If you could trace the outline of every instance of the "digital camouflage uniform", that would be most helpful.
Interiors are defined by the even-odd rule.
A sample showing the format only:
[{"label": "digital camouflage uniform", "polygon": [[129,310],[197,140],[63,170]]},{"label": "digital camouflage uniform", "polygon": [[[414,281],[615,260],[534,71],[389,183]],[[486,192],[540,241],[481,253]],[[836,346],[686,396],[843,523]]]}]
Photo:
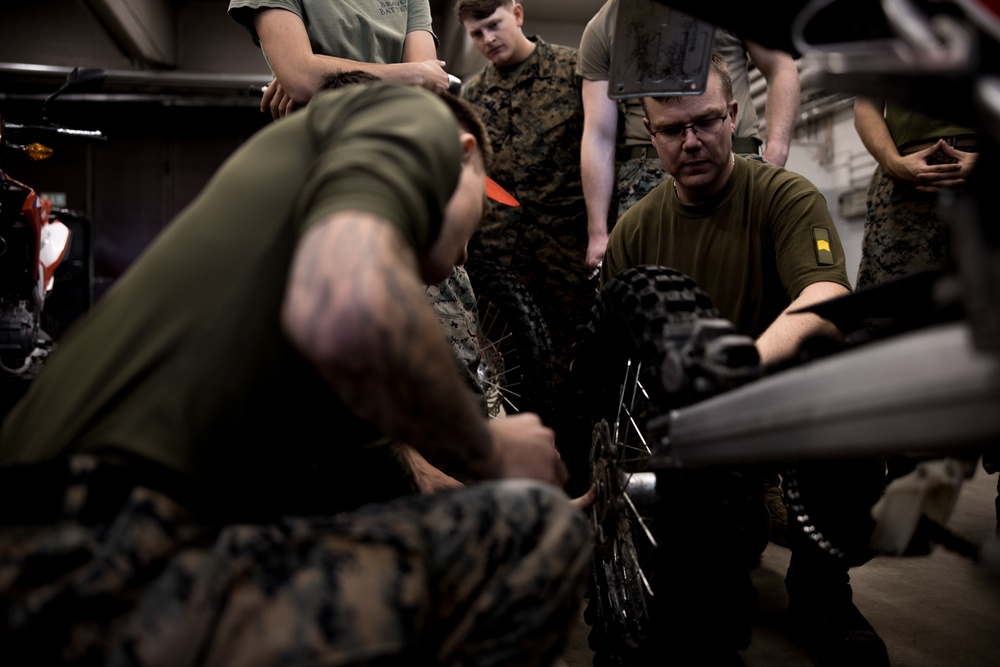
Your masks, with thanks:
[{"label": "digital camouflage uniform", "polygon": [[[937,213],[938,194],[918,191],[913,183],[897,180],[887,175],[880,164],[871,178],[866,201],[867,214],[857,281],[857,289],[873,286],[893,278],[944,265],[948,258],[948,229]],[[891,102],[886,109],[885,123],[901,155],[910,152],[905,146],[928,144],[942,137],[956,136],[975,137],[978,131],[929,117]],[[938,153],[927,161],[933,164],[947,159]]]},{"label": "digital camouflage uniform", "polygon": [[469,244],[470,261],[482,258],[498,264],[523,284],[542,312],[553,344],[558,386],[568,375],[569,358],[575,327],[584,321],[594,298],[596,283],[591,283],[585,264],[587,241],[586,211],[580,176],[580,147],[583,125],[581,81],[575,74],[576,50],[531,37],[536,46],[526,61],[508,69],[489,64],[469,80],[461,95],[479,108],[489,131],[493,150],[491,176],[520,202],[519,208],[490,204],[477,233]]},{"label": "digital camouflage uniform", "polygon": [[857,278],[857,288],[861,289],[881,283],[891,278],[907,275],[930,268],[943,265],[947,258],[948,239],[947,226],[936,213],[937,194],[918,192],[913,184],[898,181],[888,176],[881,166],[877,166],[869,185],[866,204],[867,216],[863,239],[862,256]]},{"label": "digital camouflage uniform", "polygon": [[31,503],[32,489],[22,489],[24,505],[3,507],[4,519],[16,513],[18,527],[0,530],[0,654],[5,665],[164,665],[168,666],[433,664],[440,665],[548,665],[560,652],[569,620],[578,610],[576,597],[589,556],[587,520],[552,486],[522,480],[486,483],[467,489],[365,507],[344,517],[288,518],[270,524],[235,524],[220,528],[197,523],[187,510],[163,492],[128,484],[115,467],[86,455],[70,458],[62,509]]}]

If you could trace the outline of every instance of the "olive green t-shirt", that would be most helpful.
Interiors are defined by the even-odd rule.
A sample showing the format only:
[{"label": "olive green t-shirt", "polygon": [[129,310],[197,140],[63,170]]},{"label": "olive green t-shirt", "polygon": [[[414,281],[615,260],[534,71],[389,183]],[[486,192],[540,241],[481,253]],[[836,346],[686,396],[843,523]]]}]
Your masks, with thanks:
[{"label": "olive green t-shirt", "polygon": [[928,116],[919,111],[890,101],[886,105],[885,120],[896,147],[902,147],[916,142],[933,141],[940,137],[969,136],[977,136],[982,132],[976,129],[960,125],[947,120],[934,118]]},{"label": "olive green t-shirt", "polygon": [[392,485],[387,476],[403,472],[389,451],[366,446],[381,435],[354,415],[282,334],[279,315],[293,252],[307,229],[334,211],[368,211],[396,224],[407,244],[420,254],[436,239],[444,208],[458,182],[461,158],[456,121],[447,106],[433,94],[411,87],[379,82],[319,94],[308,107],[261,130],[228,159],[193,202],[182,211],[100,301],[62,340],[22,401],[11,411],[0,432],[0,465],[44,461],[77,451],[115,451],[160,464],[218,496],[218,501],[291,512],[343,509],[370,499]]},{"label": "olive green t-shirt", "polygon": [[686,206],[679,201],[673,186],[673,178],[668,178],[622,216],[610,236],[602,267],[603,283],[626,268],[646,264],[667,266],[688,274],[706,291],[723,317],[733,322],[739,332],[757,338],[805,287],[815,282],[828,281],[849,287],[843,250],[824,198],[806,178],[784,169],[736,156],[732,175],[723,189],[704,205]]},{"label": "olive green t-shirt", "polygon": [[252,18],[258,9],[278,8],[293,12],[302,19],[309,37],[313,53],[370,63],[401,63],[403,56],[403,46],[407,33],[424,30],[434,36],[430,8],[428,0],[230,0],[228,14],[250,34],[256,44],[260,44]]}]

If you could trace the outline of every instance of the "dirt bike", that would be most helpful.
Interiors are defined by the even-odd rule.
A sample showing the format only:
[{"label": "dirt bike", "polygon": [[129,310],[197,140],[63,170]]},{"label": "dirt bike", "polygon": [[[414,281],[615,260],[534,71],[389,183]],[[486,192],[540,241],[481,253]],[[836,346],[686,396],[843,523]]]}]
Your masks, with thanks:
[{"label": "dirt bike", "polygon": [[[581,412],[589,423],[589,466],[600,495],[590,514],[596,538],[592,586],[585,615],[596,665],[643,665],[652,646],[667,629],[661,616],[664,578],[672,576],[662,555],[674,546],[663,525],[675,483],[686,476],[721,474],[724,484],[701,487],[700,503],[716,508],[717,525],[698,526],[699,536],[744,528],[728,524],[723,505],[739,498],[737,469],[761,465],[782,467],[790,524],[799,524],[815,546],[838,560],[864,556],[830,538],[812,518],[797,482],[799,466],[858,456],[913,456],[922,485],[886,489],[871,542],[861,548],[885,555],[921,555],[937,543],[975,559],[981,550],[943,527],[959,485],[973,474],[977,458],[1000,440],[1000,247],[991,187],[1000,171],[1000,57],[1000,11],[988,2],[933,3],[934,14],[907,1],[843,2],[841,21],[829,17],[837,1],[796,2],[754,18],[758,8],[716,10],[696,2],[637,0],[634,5],[666,4],[695,21],[714,21],[760,43],[801,54],[804,67],[828,89],[895,99],[923,108],[932,115],[986,128],[991,134],[964,193],[942,203],[941,214],[952,228],[952,265],[874,287],[811,308],[848,334],[844,345],[815,345],[781,367],[761,368],[752,342],[719,317],[708,296],[687,276],[667,267],[637,266],[610,280],[601,291],[573,368],[582,392]],[[681,33],[702,39],[690,49],[675,49],[686,58],[684,71],[668,81],[652,63],[626,70],[632,78],[611,90],[690,92],[707,78],[708,57],[692,67],[691,54],[705,48],[704,31],[685,24]],[[647,17],[624,24],[617,37],[633,41],[627,52],[645,54],[655,49],[635,48],[635,40],[657,40],[643,25],[658,24]],[[868,318],[888,315],[893,324],[877,331],[864,325]],[[857,36],[862,28],[881,34]]]},{"label": "dirt bike", "polygon": [[5,383],[5,407],[37,372],[54,343],[52,336],[43,329],[43,317],[47,300],[52,292],[57,271],[69,251],[71,240],[70,227],[58,218],[74,216],[70,211],[53,210],[52,202],[12,175],[9,169],[16,159],[43,160],[52,156],[55,150],[46,144],[56,145],[65,139],[99,141],[105,138],[101,131],[72,129],[58,124],[48,119],[49,105],[62,94],[94,90],[100,87],[105,77],[103,70],[73,69],[64,84],[42,102],[39,122],[32,124],[15,123],[5,116],[0,117],[0,142],[3,158],[0,162],[0,367]]}]

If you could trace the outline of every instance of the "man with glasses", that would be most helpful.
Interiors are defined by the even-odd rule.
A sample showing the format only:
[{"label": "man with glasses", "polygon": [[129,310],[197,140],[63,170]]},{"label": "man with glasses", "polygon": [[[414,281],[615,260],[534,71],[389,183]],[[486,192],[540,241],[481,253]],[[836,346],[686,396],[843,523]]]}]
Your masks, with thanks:
[{"label": "man with glasses", "polygon": [[[849,293],[843,250],[825,201],[813,184],[798,174],[732,153],[732,141],[738,108],[724,58],[715,52],[704,95],[643,98],[644,124],[669,177],[621,217],[612,231],[601,270],[602,283],[626,268],[646,264],[668,266],[688,274],[706,291],[723,317],[731,321],[739,333],[754,337],[763,364],[773,364],[793,357],[805,339],[814,336],[840,337],[835,325],[817,315],[795,311],[812,304]],[[862,554],[857,560],[837,559],[820,550],[798,531],[789,531],[788,542],[793,554],[786,579],[792,624],[821,660],[840,665],[854,660],[866,665],[889,664],[884,643],[853,604],[847,568],[867,560],[867,545],[872,525],[869,511],[883,488],[881,462],[825,462],[821,470],[800,468],[799,484],[814,522],[845,553]],[[730,573],[746,565],[740,548],[710,549],[718,523],[707,519],[688,522],[698,534],[685,536],[685,554],[675,555],[687,579],[665,596],[677,600],[716,600],[719,610],[737,594],[711,582],[732,580],[718,575],[721,567]],[[691,625],[700,621],[713,632],[720,631],[711,614],[705,619],[683,607],[679,622]],[[714,644],[735,650],[749,635],[736,629]],[[698,514],[704,501],[698,487],[688,494],[671,494],[682,502],[693,498],[691,513]],[[699,636],[696,627],[683,640]],[[746,502],[761,503],[759,496]]]},{"label": "man with glasses", "polygon": [[803,339],[815,334],[836,335],[835,326],[813,314],[794,315],[790,312],[816,302],[847,294],[850,286],[844,267],[844,254],[825,201],[813,185],[799,175],[735,155],[731,149],[738,104],[732,97],[725,60],[716,52],[706,92],[700,96],[648,97],[643,99],[644,123],[662,164],[670,176],[622,217],[611,235],[602,268],[604,281],[628,266],[645,263],[667,265],[693,276],[740,331],[755,337],[764,364],[792,356]]},{"label": "man with glasses", "polygon": [[[611,65],[620,1],[608,0],[588,23],[581,39],[577,71],[583,78],[584,129],[581,146],[581,168],[588,215],[588,267],[595,268],[603,255],[609,229],[622,214],[665,178],[666,171],[660,163],[641,122],[643,114],[638,100],[631,98],[618,101],[609,97]],[[785,166],[799,109],[800,83],[796,63],[788,53],[743,40],[728,30],[717,28],[714,33],[714,48],[724,56],[732,76],[734,96],[739,103],[733,149],[734,153],[761,156],[775,166]],[[750,60],[766,80],[766,136],[762,138],[757,113],[751,99]]]}]

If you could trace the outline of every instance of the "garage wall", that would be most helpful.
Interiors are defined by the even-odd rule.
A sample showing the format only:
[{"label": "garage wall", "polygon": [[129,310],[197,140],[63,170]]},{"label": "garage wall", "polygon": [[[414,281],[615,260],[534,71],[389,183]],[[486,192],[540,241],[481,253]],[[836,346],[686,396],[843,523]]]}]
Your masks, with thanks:
[{"label": "garage wall", "polygon": [[[71,67],[97,67],[109,70],[103,97],[90,97],[88,101],[62,101],[53,108],[53,117],[67,125],[104,130],[110,139],[103,146],[62,146],[53,159],[37,165],[17,165],[18,175],[44,192],[63,194],[67,206],[93,222],[93,292],[98,298],[174,215],[193,198],[217,167],[239,144],[268,121],[247,93],[248,82],[265,83],[271,78],[258,46],[226,15],[227,0],[142,0],[137,7],[160,43],[172,45],[174,52],[152,61],[109,23],[108,14],[139,0],[34,0],[5,4],[0,13],[0,112],[25,122],[38,115],[39,101],[61,83]],[[549,41],[577,43],[585,20],[602,2],[593,0],[543,2],[531,0],[525,5],[542,18],[537,27],[528,22],[525,30],[542,32]],[[453,15],[451,3],[435,2],[435,27],[460,76],[468,76],[486,62],[471,46]]]},{"label": "garage wall", "polygon": [[814,120],[799,121],[786,167],[803,175],[813,182],[824,195],[845,249],[848,276],[854,286],[860,260],[864,222],[864,200],[869,182],[876,164],[862,143],[853,126],[853,101],[849,99],[840,103],[837,109]]},{"label": "garage wall", "polygon": [[[125,47],[86,4],[96,0],[35,0],[21,3],[6,3],[0,11],[0,113],[26,121],[38,112],[39,101],[58,86],[72,66],[102,67],[110,72],[103,97],[63,101],[52,111],[55,118],[70,126],[104,129],[110,140],[101,146],[65,146],[47,163],[17,166],[17,176],[46,192],[63,193],[67,206],[92,222],[93,256],[91,275],[93,298],[98,298],[182,207],[191,201],[213,172],[246,138],[269,122],[247,92],[248,82],[266,83],[270,76],[259,49],[226,13],[227,0],[142,0],[162,4],[174,21],[175,66],[167,67],[144,61]],[[801,122],[788,166],[805,174],[822,188],[835,215],[839,196],[867,177],[858,166],[844,167],[861,148],[848,116],[843,113],[823,125]],[[586,22],[603,0],[527,0],[525,31],[555,43],[577,46]],[[486,63],[469,43],[451,10],[452,3],[432,2],[442,57],[449,62],[449,69],[464,79]],[[855,272],[861,231],[857,220],[838,216],[838,227],[849,251],[849,268]]]}]

